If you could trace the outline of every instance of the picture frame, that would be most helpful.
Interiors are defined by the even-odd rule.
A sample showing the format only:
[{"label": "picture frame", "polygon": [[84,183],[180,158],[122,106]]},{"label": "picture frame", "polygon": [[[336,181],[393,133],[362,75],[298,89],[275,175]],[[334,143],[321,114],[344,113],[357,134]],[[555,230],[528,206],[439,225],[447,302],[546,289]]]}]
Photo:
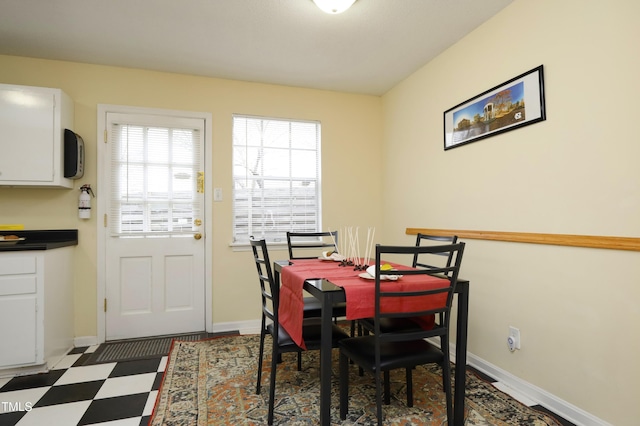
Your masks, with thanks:
[{"label": "picture frame", "polygon": [[475,96],[449,109],[444,112],[444,151],[448,150],[499,134],[542,121],[546,120],[543,71],[543,64]]}]

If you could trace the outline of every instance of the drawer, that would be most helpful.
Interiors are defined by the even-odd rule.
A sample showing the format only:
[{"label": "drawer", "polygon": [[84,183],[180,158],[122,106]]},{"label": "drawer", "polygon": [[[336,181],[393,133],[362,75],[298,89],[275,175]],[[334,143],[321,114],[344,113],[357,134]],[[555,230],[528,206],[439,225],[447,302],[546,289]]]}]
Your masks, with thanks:
[{"label": "drawer", "polygon": [[17,275],[13,276],[0,276],[0,296],[5,296],[21,294],[27,294],[36,293],[37,287],[37,277],[34,275]]},{"label": "drawer", "polygon": [[8,275],[29,274],[35,274],[37,267],[37,256],[8,256],[0,255],[0,277]]}]

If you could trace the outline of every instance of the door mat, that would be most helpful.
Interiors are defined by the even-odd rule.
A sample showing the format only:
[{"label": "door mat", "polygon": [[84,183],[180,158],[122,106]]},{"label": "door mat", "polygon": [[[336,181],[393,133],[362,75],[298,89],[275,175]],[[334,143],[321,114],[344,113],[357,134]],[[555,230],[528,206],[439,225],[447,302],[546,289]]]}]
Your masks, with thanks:
[{"label": "door mat", "polygon": [[190,334],[169,336],[112,342],[100,344],[96,351],[91,354],[82,365],[91,365],[104,363],[155,358],[168,355],[173,340],[190,341],[195,341],[204,339],[210,337],[210,333],[203,332]]}]

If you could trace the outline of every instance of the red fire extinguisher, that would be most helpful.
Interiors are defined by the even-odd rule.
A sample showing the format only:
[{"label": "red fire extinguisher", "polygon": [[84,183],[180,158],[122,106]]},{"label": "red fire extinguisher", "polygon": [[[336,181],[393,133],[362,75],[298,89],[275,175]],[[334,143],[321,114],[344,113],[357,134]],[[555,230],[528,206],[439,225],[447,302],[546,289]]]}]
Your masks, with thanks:
[{"label": "red fire extinguisher", "polygon": [[79,206],[78,204],[79,214],[79,218],[84,219],[89,219],[91,211],[91,196],[95,197],[95,196],[89,184],[85,184],[80,187]]}]

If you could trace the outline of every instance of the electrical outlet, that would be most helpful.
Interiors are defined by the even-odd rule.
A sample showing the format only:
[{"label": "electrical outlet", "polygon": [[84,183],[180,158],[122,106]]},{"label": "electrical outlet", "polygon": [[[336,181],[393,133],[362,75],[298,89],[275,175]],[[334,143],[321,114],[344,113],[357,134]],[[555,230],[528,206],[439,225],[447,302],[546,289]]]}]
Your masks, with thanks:
[{"label": "electrical outlet", "polygon": [[521,348],[520,330],[519,329],[512,326],[509,326],[509,334],[507,340],[507,341],[509,348],[512,352],[516,350]]}]

